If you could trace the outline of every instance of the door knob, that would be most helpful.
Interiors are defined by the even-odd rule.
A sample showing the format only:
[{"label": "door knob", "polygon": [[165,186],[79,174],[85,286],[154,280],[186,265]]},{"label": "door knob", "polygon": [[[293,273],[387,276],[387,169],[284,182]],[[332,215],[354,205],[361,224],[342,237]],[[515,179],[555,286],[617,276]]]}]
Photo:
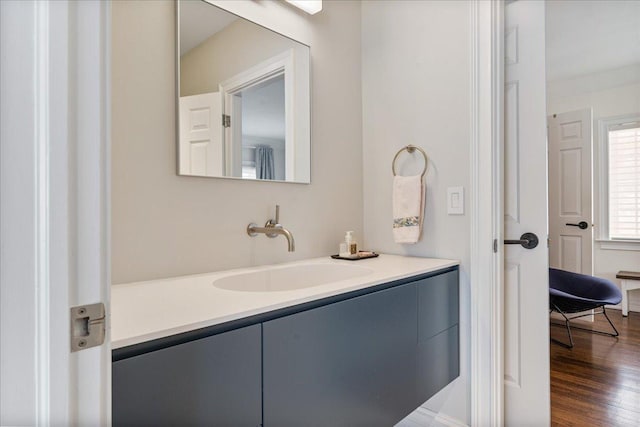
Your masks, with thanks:
[{"label": "door knob", "polygon": [[582,221],[577,224],[570,223],[566,223],[567,226],[573,226],[578,227],[583,230],[588,228],[588,223],[584,221]]},{"label": "door knob", "polygon": [[534,233],[525,233],[521,235],[520,240],[504,240],[504,244],[520,244],[523,248],[528,249],[532,249],[536,247],[539,243],[538,238]]}]

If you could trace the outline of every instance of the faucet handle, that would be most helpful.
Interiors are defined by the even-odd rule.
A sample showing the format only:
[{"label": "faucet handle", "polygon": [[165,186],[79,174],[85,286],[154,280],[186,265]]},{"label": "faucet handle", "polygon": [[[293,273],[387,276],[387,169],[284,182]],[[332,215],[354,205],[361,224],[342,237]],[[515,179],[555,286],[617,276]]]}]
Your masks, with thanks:
[{"label": "faucet handle", "polygon": [[280,208],[279,205],[276,205],[276,212],[275,219],[270,219],[266,222],[265,227],[274,227],[278,225],[280,225],[279,218],[279,212]]},{"label": "faucet handle", "polygon": [[[282,228],[282,227],[279,222],[279,212],[280,208],[279,205],[276,205],[276,213],[275,220],[273,219],[269,219],[265,224],[265,228]],[[271,238],[277,237],[278,233],[266,233],[267,236]]]}]

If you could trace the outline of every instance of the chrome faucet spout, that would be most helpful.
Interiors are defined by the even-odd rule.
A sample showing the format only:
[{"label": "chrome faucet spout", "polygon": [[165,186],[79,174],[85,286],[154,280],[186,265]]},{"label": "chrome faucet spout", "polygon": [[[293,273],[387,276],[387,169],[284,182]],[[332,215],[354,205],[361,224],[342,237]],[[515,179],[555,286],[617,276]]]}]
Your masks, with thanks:
[{"label": "chrome faucet spout", "polygon": [[281,225],[277,224],[269,226],[261,227],[258,226],[254,223],[252,223],[247,226],[247,234],[251,236],[255,236],[258,234],[264,234],[270,237],[275,237],[278,235],[283,235],[286,237],[288,244],[288,252],[295,252],[295,242],[292,233]]},{"label": "chrome faucet spout", "polygon": [[295,250],[295,243],[294,238],[291,232],[285,228],[281,228],[282,232],[283,235],[287,238],[288,246],[288,252],[294,252]]}]

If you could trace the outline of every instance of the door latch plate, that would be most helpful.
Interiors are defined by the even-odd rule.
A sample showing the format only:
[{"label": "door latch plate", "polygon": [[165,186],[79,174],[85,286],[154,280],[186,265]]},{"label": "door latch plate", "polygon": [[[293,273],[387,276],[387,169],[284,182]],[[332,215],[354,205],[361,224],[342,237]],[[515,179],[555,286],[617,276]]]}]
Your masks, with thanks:
[{"label": "door latch plate", "polygon": [[84,349],[102,345],[105,339],[105,308],[103,302],[94,304],[77,306],[70,309],[70,331],[71,329],[70,340],[71,352],[75,352]]}]

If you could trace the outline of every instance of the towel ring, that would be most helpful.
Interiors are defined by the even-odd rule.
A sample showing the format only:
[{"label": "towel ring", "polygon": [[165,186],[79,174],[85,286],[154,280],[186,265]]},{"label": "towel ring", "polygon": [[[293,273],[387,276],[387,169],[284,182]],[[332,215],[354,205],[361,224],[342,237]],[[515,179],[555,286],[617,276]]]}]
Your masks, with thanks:
[{"label": "towel ring", "polygon": [[424,177],[427,170],[428,161],[428,157],[423,149],[419,147],[410,144],[400,149],[395,155],[392,162],[392,170],[393,176],[396,176],[395,164],[398,157],[405,149],[409,153],[414,153],[416,149],[421,152],[424,158],[425,163],[423,171],[420,177]]}]

